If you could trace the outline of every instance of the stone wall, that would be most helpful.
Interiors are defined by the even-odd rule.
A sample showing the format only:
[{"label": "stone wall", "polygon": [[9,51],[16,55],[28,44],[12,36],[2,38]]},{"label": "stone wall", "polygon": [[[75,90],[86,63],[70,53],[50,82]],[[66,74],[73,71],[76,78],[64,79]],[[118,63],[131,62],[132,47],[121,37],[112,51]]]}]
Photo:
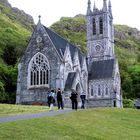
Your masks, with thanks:
[{"label": "stone wall", "polygon": [[86,105],[84,105],[88,108],[97,107],[112,107],[112,100],[108,98],[104,99],[106,98],[101,98],[103,99],[89,99],[86,101]]}]

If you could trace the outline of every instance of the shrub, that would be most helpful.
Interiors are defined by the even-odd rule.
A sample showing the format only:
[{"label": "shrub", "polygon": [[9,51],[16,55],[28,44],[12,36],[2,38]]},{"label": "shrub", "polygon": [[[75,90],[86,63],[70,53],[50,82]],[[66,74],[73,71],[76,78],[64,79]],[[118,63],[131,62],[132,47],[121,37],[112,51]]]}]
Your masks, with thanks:
[{"label": "shrub", "polygon": [[123,99],[123,107],[126,108],[133,108],[134,106],[134,101],[130,99]]}]

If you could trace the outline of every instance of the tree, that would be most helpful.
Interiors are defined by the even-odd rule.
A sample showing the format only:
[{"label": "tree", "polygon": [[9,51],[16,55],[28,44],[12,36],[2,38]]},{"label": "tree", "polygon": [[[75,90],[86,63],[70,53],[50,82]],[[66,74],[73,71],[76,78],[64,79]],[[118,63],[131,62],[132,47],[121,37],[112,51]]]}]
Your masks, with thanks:
[{"label": "tree", "polygon": [[2,64],[0,64],[0,102],[5,103],[15,103],[16,95],[15,90],[16,92],[16,88],[17,74],[17,67],[9,66]]},{"label": "tree", "polygon": [[2,56],[7,65],[12,65],[13,67],[16,63],[18,58],[18,52],[16,48],[17,47],[11,44],[9,44],[11,45],[7,44],[4,50],[3,56]]},{"label": "tree", "polygon": [[135,65],[135,66],[129,68],[129,72],[132,80],[133,94],[133,97],[136,98],[140,98],[140,66],[139,65]]}]

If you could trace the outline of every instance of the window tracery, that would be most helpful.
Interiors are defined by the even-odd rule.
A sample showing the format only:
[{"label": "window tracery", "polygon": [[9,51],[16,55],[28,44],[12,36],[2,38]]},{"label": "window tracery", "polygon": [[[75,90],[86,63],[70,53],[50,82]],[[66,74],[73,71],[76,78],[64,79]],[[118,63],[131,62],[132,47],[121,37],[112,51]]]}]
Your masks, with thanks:
[{"label": "window tracery", "polygon": [[43,54],[40,53],[35,56],[33,58],[30,63],[29,68],[29,72],[30,86],[42,86],[40,85],[44,86],[49,84],[49,66],[48,62],[46,58]]}]

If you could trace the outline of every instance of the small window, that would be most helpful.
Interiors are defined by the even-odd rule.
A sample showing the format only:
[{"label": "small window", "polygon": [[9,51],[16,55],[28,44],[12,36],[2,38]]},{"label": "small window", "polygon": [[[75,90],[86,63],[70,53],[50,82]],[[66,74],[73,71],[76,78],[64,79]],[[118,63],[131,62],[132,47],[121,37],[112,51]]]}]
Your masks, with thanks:
[{"label": "small window", "polygon": [[108,95],[108,88],[106,86],[106,90],[105,95]]},{"label": "small window", "polygon": [[93,35],[96,35],[96,22],[94,17],[93,22]]},{"label": "small window", "polygon": [[93,91],[93,87],[91,90],[91,96],[95,95],[94,94]]},{"label": "small window", "polygon": [[103,34],[103,19],[101,17],[99,20],[99,30],[100,34]]}]

